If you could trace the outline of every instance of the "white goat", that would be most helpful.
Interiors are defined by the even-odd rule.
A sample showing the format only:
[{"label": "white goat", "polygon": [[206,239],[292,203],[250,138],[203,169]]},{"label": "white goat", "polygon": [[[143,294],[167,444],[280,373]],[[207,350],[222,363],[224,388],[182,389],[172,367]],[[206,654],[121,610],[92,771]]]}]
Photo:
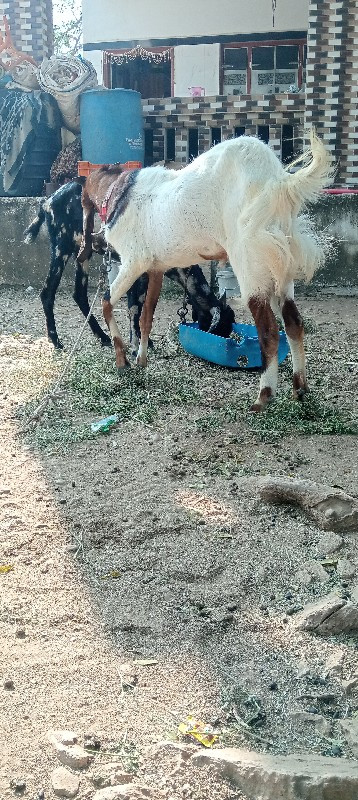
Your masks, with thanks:
[{"label": "white goat", "polygon": [[[143,272],[164,272],[173,267],[186,267],[200,259],[229,260],[240,284],[242,296],[247,303],[256,324],[262,354],[263,368],[258,397],[251,409],[260,411],[275,394],[278,374],[278,328],[273,311],[279,309],[283,319],[292,354],[294,397],[301,398],[307,390],[302,320],[293,299],[293,280],[299,277],[309,281],[324,259],[323,250],[307,219],[298,213],[306,202],[315,200],[332,175],[331,159],[323,144],[312,131],[310,149],[303,159],[305,165],[293,174],[286,170],[268,145],[253,137],[242,137],[223,142],[201,155],[178,172],[157,166],[117,177],[105,198],[109,209],[105,231],[107,242],[120,254],[122,263],[119,274],[103,301],[103,312],[114,342],[117,365],[122,367],[126,361],[118,327],[112,312],[121,297]],[[92,172],[90,187],[85,187],[83,197],[85,242],[88,232],[88,209],[90,204],[99,204],[100,199],[95,176]]]}]

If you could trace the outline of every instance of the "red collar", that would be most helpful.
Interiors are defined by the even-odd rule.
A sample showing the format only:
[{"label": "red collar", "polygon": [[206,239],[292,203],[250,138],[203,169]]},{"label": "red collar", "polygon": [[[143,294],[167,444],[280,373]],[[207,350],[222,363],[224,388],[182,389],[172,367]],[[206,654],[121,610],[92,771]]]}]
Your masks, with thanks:
[{"label": "red collar", "polygon": [[102,202],[101,207],[98,213],[99,213],[100,218],[103,223],[106,223],[107,218],[108,208],[109,202],[115,186],[117,178],[112,182],[112,183],[107,191],[107,192]]}]

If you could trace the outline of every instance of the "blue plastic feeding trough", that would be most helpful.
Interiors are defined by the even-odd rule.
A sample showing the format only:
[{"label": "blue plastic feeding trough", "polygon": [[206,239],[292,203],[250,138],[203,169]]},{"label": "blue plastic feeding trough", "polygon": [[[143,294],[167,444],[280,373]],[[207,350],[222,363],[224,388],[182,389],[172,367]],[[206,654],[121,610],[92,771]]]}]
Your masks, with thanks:
[{"label": "blue plastic feeding trough", "polygon": [[[262,367],[261,353],[255,325],[241,324],[234,323],[232,327],[233,337],[225,338],[200,330],[197,323],[179,324],[179,340],[185,351],[195,356],[222,366],[237,369],[242,368],[249,369]],[[289,347],[285,332],[280,330],[279,338],[278,359],[280,364],[286,358],[289,352]]]}]

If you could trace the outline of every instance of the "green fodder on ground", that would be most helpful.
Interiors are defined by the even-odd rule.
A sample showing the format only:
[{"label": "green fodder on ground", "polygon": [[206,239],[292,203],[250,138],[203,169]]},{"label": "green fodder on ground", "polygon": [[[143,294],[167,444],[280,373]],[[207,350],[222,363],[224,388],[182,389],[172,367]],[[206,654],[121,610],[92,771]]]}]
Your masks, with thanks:
[{"label": "green fodder on ground", "polygon": [[281,386],[276,400],[261,414],[248,413],[257,391],[258,371],[230,371],[189,356],[181,350],[174,334],[163,338],[150,358],[147,370],[129,369],[118,373],[114,364],[113,354],[91,345],[74,357],[67,370],[57,405],[48,404],[40,421],[35,425],[30,422],[32,415],[47,392],[54,387],[67,358],[49,350],[31,355],[31,345],[27,358],[19,358],[11,378],[21,384],[24,402],[17,412],[29,443],[42,448],[66,449],[71,443],[92,438],[91,421],[117,413],[121,422],[157,426],[165,409],[186,417],[193,430],[208,436],[215,436],[218,431],[234,425],[244,435],[260,441],[271,442],[292,435],[358,434],[358,418],[357,411],[336,407],[325,400],[319,400],[314,391],[300,403],[292,400],[290,364],[281,366]]}]

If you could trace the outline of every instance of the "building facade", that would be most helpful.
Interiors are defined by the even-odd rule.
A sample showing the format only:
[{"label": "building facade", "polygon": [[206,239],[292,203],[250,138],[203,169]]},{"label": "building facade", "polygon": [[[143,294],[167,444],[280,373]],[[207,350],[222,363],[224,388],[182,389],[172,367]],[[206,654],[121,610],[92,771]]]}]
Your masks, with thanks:
[{"label": "building facade", "polygon": [[18,50],[22,52],[31,55],[38,64],[46,57],[50,56],[53,52],[53,33],[52,10],[52,0],[0,0],[0,19],[6,14],[10,27],[13,43]]},{"label": "building facade", "polygon": [[92,0],[83,0],[84,46],[85,55],[95,65],[100,79],[108,87],[136,88],[142,94],[146,139],[146,163],[166,159],[184,163],[218,141],[245,133],[262,137],[287,161],[302,149],[305,127],[314,124],[339,163],[336,182],[355,186],[358,182],[357,100],[358,58],[354,56],[358,41],[358,21],[357,0],[245,0],[239,3],[227,0],[212,4],[204,0],[182,0],[180,4],[168,4],[167,0],[130,0],[102,0],[100,14]]}]

